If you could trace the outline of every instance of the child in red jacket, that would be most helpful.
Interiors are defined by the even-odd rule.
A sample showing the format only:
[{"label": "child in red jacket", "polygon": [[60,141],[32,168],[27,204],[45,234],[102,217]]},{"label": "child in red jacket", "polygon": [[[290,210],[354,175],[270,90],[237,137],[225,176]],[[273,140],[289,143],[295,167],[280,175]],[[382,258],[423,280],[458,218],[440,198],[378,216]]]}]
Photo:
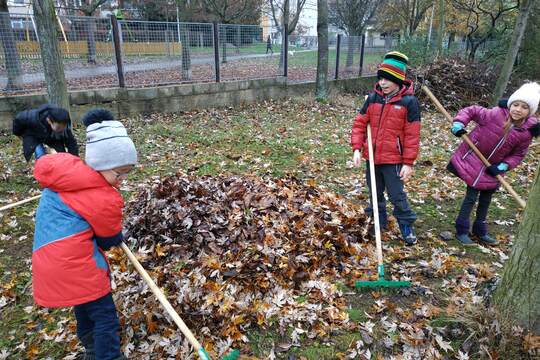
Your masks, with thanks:
[{"label": "child in red jacket", "polygon": [[[366,131],[368,123],[372,134],[380,227],[384,230],[387,226],[387,216],[384,190],[388,192],[389,200],[394,206],[393,214],[397,219],[403,239],[408,246],[416,243],[416,234],[413,224],[416,219],[416,215],[407,202],[407,197],[404,191],[404,184],[411,176],[413,172],[413,165],[419,151],[420,123],[420,109],[418,101],[414,95],[413,85],[410,80],[405,79],[406,67],[408,59],[405,55],[394,51],[386,54],[377,72],[378,80],[372,93],[370,93],[355,120],[352,128],[351,143],[353,150],[353,162],[356,167],[360,166],[362,149],[364,159],[369,160]],[[370,180],[369,161],[367,161],[366,180],[371,192]],[[365,210],[368,214],[372,215],[372,205]]]},{"label": "child in red jacket", "polygon": [[123,200],[117,188],[121,179],[126,177],[138,161],[135,147],[122,124],[114,120],[109,112],[102,110],[91,110],[83,120],[87,127],[86,164],[78,157],[68,153],[44,155],[43,145],[37,145],[34,176],[44,189],[36,212],[35,231],[32,259],[33,295],[36,303],[45,307],[62,307],[73,306],[77,324],[77,334],[86,351],[84,359],[110,360],[123,358],[120,348],[120,324],[112,297],[109,274],[109,267],[104,251],[122,242],[122,216]]}]

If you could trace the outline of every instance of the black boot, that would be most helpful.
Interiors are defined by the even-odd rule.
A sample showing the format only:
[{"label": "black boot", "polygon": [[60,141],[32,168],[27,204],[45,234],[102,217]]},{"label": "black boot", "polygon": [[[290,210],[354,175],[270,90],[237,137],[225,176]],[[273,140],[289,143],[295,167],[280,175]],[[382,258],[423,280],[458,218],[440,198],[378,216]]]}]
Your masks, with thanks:
[{"label": "black boot", "polygon": [[488,233],[487,222],[485,221],[479,221],[477,219],[473,225],[473,234],[477,236],[482,243],[489,245],[496,245],[498,242],[495,238],[491,237]]}]

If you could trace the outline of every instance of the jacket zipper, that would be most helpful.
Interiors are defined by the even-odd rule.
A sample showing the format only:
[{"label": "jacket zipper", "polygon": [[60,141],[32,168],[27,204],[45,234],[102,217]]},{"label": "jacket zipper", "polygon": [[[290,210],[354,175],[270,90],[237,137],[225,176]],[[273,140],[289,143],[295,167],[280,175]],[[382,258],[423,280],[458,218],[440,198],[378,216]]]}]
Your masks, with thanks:
[{"label": "jacket zipper", "polygon": [[383,97],[383,102],[380,115],[378,121],[378,126],[377,135],[375,141],[374,145],[373,143],[373,147],[374,159],[375,157],[375,151],[376,145],[378,138],[379,137],[381,120],[383,115],[385,104],[386,106],[386,98]]},{"label": "jacket zipper", "polygon": [[[487,159],[489,162],[489,160],[494,154],[502,145],[506,139],[509,132],[508,131],[499,142],[490,154]],[[486,167],[483,165],[477,177],[472,186],[472,187],[476,186],[476,185],[480,178],[483,172]]]},{"label": "jacket zipper", "polygon": [[[474,151],[471,149],[469,149],[462,157],[461,159],[463,160]],[[474,142],[475,147],[479,142],[478,140]]]},{"label": "jacket zipper", "polygon": [[399,135],[397,138],[397,142],[398,150],[400,154],[400,155],[404,155],[403,154],[401,143]]}]

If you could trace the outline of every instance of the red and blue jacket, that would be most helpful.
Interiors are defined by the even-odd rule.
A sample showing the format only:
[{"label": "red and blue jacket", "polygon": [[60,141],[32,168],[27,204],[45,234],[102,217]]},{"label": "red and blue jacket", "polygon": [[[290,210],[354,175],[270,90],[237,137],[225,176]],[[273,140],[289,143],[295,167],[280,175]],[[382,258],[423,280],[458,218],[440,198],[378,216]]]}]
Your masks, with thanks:
[{"label": "red and blue jacket", "polygon": [[369,123],[371,127],[374,151],[374,164],[402,164],[413,165],[417,157],[420,143],[420,106],[414,94],[413,83],[409,80],[405,80],[404,85],[397,94],[390,99],[386,99],[379,85],[376,84],[374,90],[368,97],[354,121],[351,134],[351,145],[354,150],[363,150],[364,159],[369,159],[367,145],[367,124]]},{"label": "red and blue jacket", "polygon": [[88,166],[79,158],[66,152],[43,156],[36,161],[34,172],[35,178],[44,189],[36,213],[32,260],[33,292],[35,303],[45,307],[64,307],[82,304],[99,298],[111,292],[109,273],[109,266],[103,251],[122,242],[122,217],[123,199],[116,189],[111,186],[102,175]]}]

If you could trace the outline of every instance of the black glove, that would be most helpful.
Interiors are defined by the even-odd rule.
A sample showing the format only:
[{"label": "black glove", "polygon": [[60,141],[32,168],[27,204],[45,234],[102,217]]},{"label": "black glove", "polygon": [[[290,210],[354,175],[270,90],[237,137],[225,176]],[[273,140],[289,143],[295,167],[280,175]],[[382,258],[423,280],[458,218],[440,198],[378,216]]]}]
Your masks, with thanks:
[{"label": "black glove", "polygon": [[528,129],[532,136],[534,137],[538,137],[540,134],[540,123],[537,123]]},{"label": "black glove", "polygon": [[486,170],[488,174],[494,177],[501,174],[505,172],[505,171],[500,169],[500,166],[499,168],[500,163],[496,164],[494,164],[488,167],[487,168]]},{"label": "black glove", "polygon": [[124,238],[122,232],[119,232],[119,233],[113,236],[109,237],[102,237],[94,236],[94,238],[99,248],[105,251],[109,250],[112,247],[119,246],[122,242]]}]

